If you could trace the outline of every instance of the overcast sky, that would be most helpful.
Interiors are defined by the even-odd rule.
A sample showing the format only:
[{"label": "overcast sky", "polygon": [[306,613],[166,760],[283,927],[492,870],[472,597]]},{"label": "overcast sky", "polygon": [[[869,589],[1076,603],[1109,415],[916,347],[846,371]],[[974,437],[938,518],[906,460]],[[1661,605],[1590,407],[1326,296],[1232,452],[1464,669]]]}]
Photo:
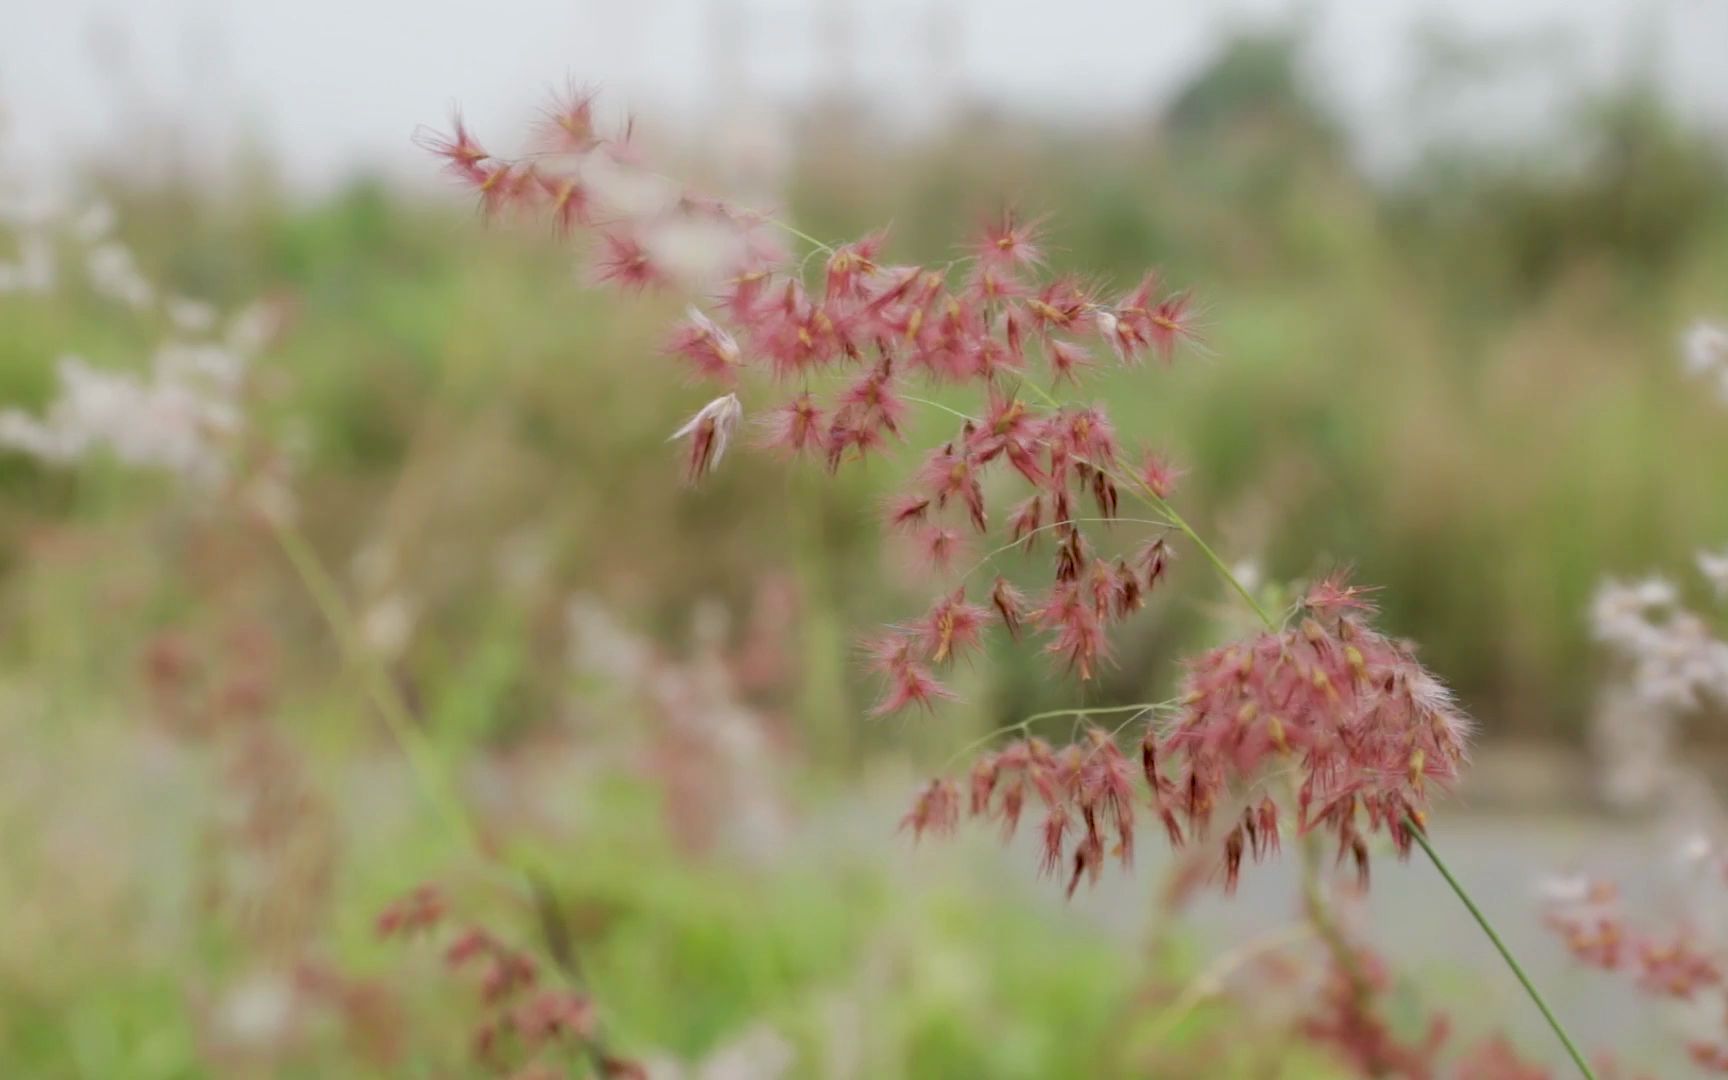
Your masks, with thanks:
[{"label": "overcast sky", "polygon": [[1393,161],[1408,144],[1415,28],[1438,22],[1480,38],[1521,42],[1481,95],[1451,108],[1454,126],[1513,129],[1540,124],[1566,102],[1555,87],[1600,84],[1642,59],[1658,57],[1663,84],[1689,116],[1728,129],[1728,0],[1239,0],[1223,3],[1152,0],[426,0],[8,0],[0,5],[0,99],[12,131],[13,152],[33,162],[59,160],[128,126],[171,118],[198,148],[221,151],[243,132],[267,142],[298,182],[317,185],[366,166],[406,173],[425,171],[408,140],[417,122],[439,121],[454,101],[488,130],[515,129],[549,86],[571,78],[599,83],[659,121],[699,128],[734,106],[733,86],[758,100],[784,102],[848,79],[887,112],[913,123],[959,96],[1058,117],[1100,117],[1146,106],[1188,76],[1233,28],[1302,8],[1313,21],[1313,74],[1373,155]]}]

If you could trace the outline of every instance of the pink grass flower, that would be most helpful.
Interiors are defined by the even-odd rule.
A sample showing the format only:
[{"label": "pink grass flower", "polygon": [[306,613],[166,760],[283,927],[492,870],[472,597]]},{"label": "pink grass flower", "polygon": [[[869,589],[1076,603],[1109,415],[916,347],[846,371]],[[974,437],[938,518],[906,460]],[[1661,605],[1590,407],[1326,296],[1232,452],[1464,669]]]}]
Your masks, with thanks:
[{"label": "pink grass flower", "polygon": [[1035,297],[1027,301],[1026,306],[1038,330],[1047,336],[1059,332],[1078,332],[1084,329],[1095,306],[1091,291],[1075,277],[1065,276],[1053,279],[1041,288]]},{"label": "pink grass flower", "polygon": [[537,132],[539,145],[548,152],[580,155],[591,151],[602,141],[596,127],[595,114],[597,91],[589,87],[580,87],[572,84],[554,96],[545,110],[544,116]]},{"label": "pink grass flower", "polygon": [[829,257],[825,269],[824,294],[829,301],[846,299],[857,300],[866,296],[869,281],[878,274],[877,260],[886,241],[886,232],[876,232],[853,243],[837,247]]},{"label": "pink grass flower", "polygon": [[1184,688],[1183,714],[1160,748],[1161,755],[1182,763],[1190,828],[1203,828],[1211,811],[1229,790],[1252,790],[1275,763],[1295,766],[1299,775],[1298,826],[1304,831],[1322,827],[1336,835],[1341,849],[1366,873],[1365,831],[1384,830],[1402,856],[1412,845],[1411,827],[1421,827],[1429,785],[1447,786],[1456,778],[1464,760],[1470,725],[1446,691],[1406,648],[1375,632],[1354,612],[1310,616],[1287,630],[1266,633],[1211,651],[1192,663]]},{"label": "pink grass flower", "polygon": [[998,577],[992,587],[991,602],[1003,626],[1012,638],[1018,639],[1022,626],[1028,615],[1028,603],[1025,594],[1005,578]]},{"label": "pink grass flower", "polygon": [[590,224],[592,212],[592,195],[578,177],[537,171],[535,176],[547,205],[555,230],[562,236]]},{"label": "pink grass flower", "polygon": [[1012,539],[1018,543],[1024,543],[1027,548],[1032,548],[1042,529],[1044,506],[1044,498],[1039,495],[1033,495],[1015,506],[1011,511],[1009,517],[1009,529]]},{"label": "pink grass flower", "polygon": [[918,488],[934,497],[938,508],[944,508],[952,501],[964,506],[973,525],[982,534],[988,528],[983,491],[977,468],[968,454],[951,443],[935,450],[926,460],[917,475]]},{"label": "pink grass flower", "polygon": [[931,524],[920,529],[917,535],[918,553],[927,565],[937,570],[950,570],[965,550],[964,538],[958,531],[944,526]]},{"label": "pink grass flower", "polygon": [[1173,494],[1182,473],[1168,458],[1160,454],[1148,452],[1142,458],[1135,476],[1151,493],[1161,499],[1167,499]]},{"label": "pink grass flower", "polygon": [[1066,340],[1052,339],[1046,350],[1046,358],[1054,384],[1060,384],[1065,381],[1076,386],[1096,365],[1096,361],[1084,347]]},{"label": "pink grass flower", "polygon": [[1041,265],[1044,260],[1044,253],[1040,242],[1043,229],[1043,220],[1018,221],[1013,214],[1005,211],[998,220],[987,225],[972,250],[980,265],[1002,269],[1018,267],[1032,268]]},{"label": "pink grass flower", "polygon": [[[903,531],[922,568],[944,575],[960,569],[971,529],[996,560],[997,532],[1042,576],[1031,599],[999,575],[985,607],[968,601],[965,582],[946,581],[926,615],[872,644],[869,665],[884,683],[876,715],[933,706],[952,696],[931,670],[980,651],[985,622],[998,618],[1011,636],[1034,626],[1051,661],[1082,681],[1096,679],[1111,656],[1110,632],[1140,609],[1168,575],[1172,551],[1165,530],[1125,537],[1123,498],[1169,498],[1179,473],[1158,455],[1125,463],[1111,417],[1100,405],[1026,399],[1029,362],[1041,353],[1052,386],[1080,382],[1095,366],[1093,352],[1107,345],[1125,365],[1171,356],[1195,336],[1195,304],[1151,274],[1112,299],[1080,277],[1045,272],[1042,222],[1003,214],[949,267],[892,264],[881,232],[797,261],[766,218],[670,182],[646,169],[631,127],[610,138],[597,131],[593,92],[571,88],[549,111],[532,164],[491,157],[457,120],[454,134],[422,139],[488,208],[542,211],[561,229],[591,233],[598,279],[631,290],[695,280],[724,282],[672,332],[667,348],[696,374],[732,387],[749,370],[773,377],[783,387],[760,421],[758,443],[781,455],[817,455],[830,471],[891,450],[921,429],[911,415],[928,385],[952,386],[961,429],[927,453],[908,487],[884,507],[888,530]],[[1232,887],[1245,864],[1276,851],[1280,820],[1335,836],[1339,853],[1366,872],[1369,837],[1382,832],[1407,853],[1430,793],[1456,779],[1469,735],[1469,722],[1409,649],[1374,630],[1365,591],[1336,576],[1314,586],[1283,627],[1208,652],[1190,663],[1179,712],[1146,725],[1139,767],[1101,730],[1058,750],[1029,738],[977,758],[969,781],[972,813],[1014,830],[1030,792],[1043,803],[1045,871],[1064,874],[1069,891],[1134,853],[1137,803],[1159,818],[1172,843],[1193,841],[1221,816],[1215,875]],[[688,442],[685,473],[694,482],[720,464],[743,414],[731,392],[710,402],[673,435]],[[948,830],[957,814],[958,789],[935,780],[908,821],[914,832]],[[1675,987],[1707,977],[1689,953],[1671,943],[1647,951],[1651,979]],[[668,238],[700,236],[717,245],[712,268],[696,275]],[[1265,789],[1273,772],[1297,776],[1295,798]],[[1032,552],[1042,533],[1051,532],[1054,552]]]},{"label": "pink grass flower", "polygon": [[921,651],[930,662],[940,665],[979,650],[983,644],[983,631],[990,619],[990,612],[986,608],[966,602],[965,591],[962,587],[937,602],[915,626]]},{"label": "pink grass flower", "polygon": [[959,822],[960,800],[958,789],[952,781],[932,780],[918,795],[912,808],[902,821],[901,828],[911,830],[916,841],[927,831],[940,834],[953,832]]},{"label": "pink grass flower", "polygon": [[414,141],[422,148],[444,159],[449,172],[471,186],[478,187],[484,180],[487,174],[483,166],[491,157],[472,135],[458,112],[451,118],[451,133],[447,134],[428,128],[422,128],[415,132]]},{"label": "pink grass flower", "polygon": [[807,391],[771,409],[761,421],[760,445],[789,457],[808,454],[819,456],[825,452],[825,413]]},{"label": "pink grass flower", "polygon": [[672,435],[669,439],[687,439],[689,443],[686,471],[687,482],[694,484],[718,466],[731,442],[744,411],[736,394],[729,393],[708,403]]},{"label": "pink grass flower", "polygon": [[1051,634],[1045,651],[1062,658],[1067,668],[1082,680],[1094,678],[1099,666],[1109,655],[1109,643],[1095,604],[1076,582],[1063,582],[1054,586],[1041,605],[1032,614],[1032,620]]},{"label": "pink grass flower", "polygon": [[602,232],[594,266],[594,279],[600,283],[612,283],[628,290],[641,290],[666,284],[666,277],[642,242],[635,236],[623,231]]},{"label": "pink grass flower", "polygon": [[872,711],[872,715],[881,716],[897,713],[909,707],[916,706],[928,711],[938,702],[953,699],[952,695],[917,658],[917,641],[906,633],[889,633],[865,645],[868,667],[886,678],[886,687]]},{"label": "pink grass flower", "polygon": [[697,377],[729,384],[734,383],[742,358],[741,350],[733,336],[693,305],[688,310],[685,322],[676,328],[667,346],[667,352],[687,360]]}]

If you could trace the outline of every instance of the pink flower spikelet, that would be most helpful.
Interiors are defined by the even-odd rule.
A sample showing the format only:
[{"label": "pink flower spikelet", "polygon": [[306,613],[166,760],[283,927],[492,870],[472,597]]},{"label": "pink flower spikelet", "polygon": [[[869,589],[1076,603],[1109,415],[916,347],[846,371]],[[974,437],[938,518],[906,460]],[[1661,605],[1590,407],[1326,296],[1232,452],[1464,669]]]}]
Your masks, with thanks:
[{"label": "pink flower spikelet", "polygon": [[1728,909],[1728,855],[1704,837],[1697,837],[1682,854],[1686,887],[1670,899],[1673,910],[1663,922],[1633,918],[1624,910],[1618,888],[1611,882],[1574,875],[1550,880],[1544,885],[1544,919],[1579,964],[1623,977],[1646,996],[1670,1011],[1689,1058],[1702,1071],[1728,1075],[1728,949],[1717,932],[1723,911]]},{"label": "pink flower spikelet", "polygon": [[[1150,271],[1126,290],[1045,269],[1046,222],[1006,213],[987,222],[949,265],[896,265],[883,231],[845,243],[822,243],[764,214],[688,189],[645,167],[631,129],[606,130],[590,90],[572,90],[552,102],[531,156],[511,160],[486,151],[458,121],[452,134],[421,137],[491,214],[506,209],[540,213],[587,241],[596,281],[626,290],[679,290],[697,301],[666,343],[690,376],[722,390],[675,433],[687,441],[686,476],[696,482],[719,466],[749,399],[762,447],[836,471],[872,462],[936,422],[941,430],[884,508],[885,527],[901,538],[919,572],[942,580],[935,602],[920,620],[890,629],[866,647],[867,666],[883,685],[874,714],[928,709],[953,696],[938,675],[958,659],[981,655],[996,623],[1010,637],[1033,633],[1053,666],[1085,683],[1111,665],[1113,635],[1171,576],[1174,532],[1190,532],[1167,505],[1180,473],[1161,455],[1127,461],[1114,423],[1103,405],[1056,396],[1114,357],[1123,366],[1170,360],[1197,337],[1194,301]],[[1016,826],[1030,791],[1043,808],[1043,863],[1064,870],[1070,890],[1133,853],[1137,808],[1149,807],[1172,842],[1197,839],[1225,812],[1218,875],[1232,888],[1243,863],[1278,849],[1280,821],[1329,831],[1365,874],[1368,835],[1382,829],[1407,853],[1431,787],[1450,784],[1462,764],[1468,724],[1439,682],[1402,646],[1372,628],[1364,593],[1339,578],[1320,583],[1284,626],[1205,654],[1189,665],[1180,712],[1146,723],[1137,767],[1109,733],[1094,730],[1061,751],[1027,738],[982,758],[973,775],[972,813]],[[913,832],[946,831],[954,817],[941,779],[912,814]],[[1294,793],[1270,788],[1271,773],[1295,773]],[[991,565],[989,590],[972,576]]]},{"label": "pink flower spikelet", "polygon": [[1297,771],[1296,821],[1302,832],[1321,827],[1337,835],[1340,858],[1351,857],[1365,878],[1368,851],[1362,833],[1384,829],[1402,857],[1410,852],[1413,828],[1421,828],[1429,787],[1451,785],[1464,762],[1471,725],[1444,686],[1416,660],[1410,648],[1379,633],[1366,622],[1362,602],[1338,603],[1340,585],[1325,582],[1312,593],[1295,625],[1217,648],[1190,663],[1179,717],[1160,750],[1174,765],[1178,808],[1191,830],[1205,828],[1214,809],[1236,796],[1262,791],[1273,767],[1294,766]]}]

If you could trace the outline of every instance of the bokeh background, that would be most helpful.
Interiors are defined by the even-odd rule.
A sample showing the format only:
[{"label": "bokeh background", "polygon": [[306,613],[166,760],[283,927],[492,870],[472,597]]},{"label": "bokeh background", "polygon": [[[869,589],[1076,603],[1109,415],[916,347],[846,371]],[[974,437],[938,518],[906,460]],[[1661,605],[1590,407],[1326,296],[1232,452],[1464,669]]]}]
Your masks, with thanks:
[{"label": "bokeh background", "polygon": [[[894,828],[917,779],[981,734],[1041,708],[1166,698],[1180,658],[1228,629],[1227,598],[1195,557],[1134,625],[1099,686],[1060,685],[1011,649],[964,676],[964,703],[927,718],[874,721],[852,642],[923,604],[923,588],[879,542],[876,507],[910,462],[879,461],[835,481],[743,453],[697,492],[681,487],[667,433],[702,400],[657,353],[675,302],[596,295],[578,274],[579,246],[524,223],[484,224],[410,137],[457,105],[486,139],[521,135],[546,91],[574,77],[633,110],[655,156],[717,190],[786,210],[807,233],[844,239],[889,222],[898,258],[940,259],[1003,204],[1049,214],[1053,263],[1122,283],[1152,263],[1203,298],[1206,348],[1169,371],[1117,371],[1096,384],[1121,426],[1169,448],[1186,466],[1184,510],[1246,574],[1273,586],[1349,564],[1483,725],[1471,781],[1437,813],[1436,832],[1589,1040],[1665,1069],[1665,1030],[1611,987],[1572,976],[1540,927],[1531,882],[1577,864],[1636,872],[1667,835],[1664,792],[1607,801],[1590,736],[1609,672],[1587,614],[1603,579],[1671,569],[1728,537],[1726,402],[1677,361],[1685,327],[1728,306],[1728,9],[1714,2],[1182,4],[1021,0],[527,0],[500,4],[156,1],[9,6],[0,13],[0,177],[9,203],[3,257],[42,221],[104,203],[143,274],[166,292],[271,312],[270,345],[252,365],[248,422],[290,448],[298,520],[460,791],[493,834],[539,851],[615,1041],[672,1076],[1341,1076],[1325,1056],[1238,1034],[1271,1007],[1233,984],[1164,1022],[1214,957],[1293,918],[1289,875],[1275,867],[1176,916],[1158,904],[1159,859],[1070,902],[987,835],[913,847]],[[499,897],[422,796],[288,559],[221,501],[103,460],[66,471],[11,453],[0,459],[0,1067],[7,1076],[468,1075],[466,990],[439,975],[435,953],[375,939],[374,919],[390,898],[435,880],[472,916],[529,932],[535,912]],[[1466,1033],[1506,1026],[1539,1062],[1552,1056],[1523,1001],[1427,867],[1383,861],[1360,917],[1422,995]],[[35,408],[52,398],[61,355],[142,371],[165,325],[94,294],[69,262],[50,289],[0,293],[0,405]],[[1688,754],[1709,773],[1723,730],[1706,715],[1687,727]]]}]

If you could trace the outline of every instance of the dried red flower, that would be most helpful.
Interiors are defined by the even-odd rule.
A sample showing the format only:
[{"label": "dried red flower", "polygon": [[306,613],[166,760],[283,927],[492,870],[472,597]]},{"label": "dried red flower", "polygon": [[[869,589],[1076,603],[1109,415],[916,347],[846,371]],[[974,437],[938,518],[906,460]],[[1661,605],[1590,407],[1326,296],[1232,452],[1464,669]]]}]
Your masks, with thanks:
[{"label": "dried red flower", "polygon": [[686,471],[687,482],[694,484],[720,463],[735,433],[742,414],[742,406],[735,394],[727,394],[708,403],[672,435],[671,439],[687,439],[689,443]]},{"label": "dried red flower", "polygon": [[915,627],[921,651],[931,663],[942,664],[982,648],[983,630],[990,618],[990,611],[966,601],[963,587],[938,601]]},{"label": "dried red flower", "polygon": [[951,833],[958,824],[960,803],[958,790],[952,782],[938,779],[931,781],[919,794],[913,807],[902,821],[901,828],[912,830],[915,839],[921,838],[924,832]]},{"label": "dried red flower", "polygon": [[667,352],[684,358],[692,366],[694,376],[730,385],[736,381],[737,369],[741,361],[741,351],[734,337],[695,306],[688,310],[686,321],[676,329],[667,346]]}]

